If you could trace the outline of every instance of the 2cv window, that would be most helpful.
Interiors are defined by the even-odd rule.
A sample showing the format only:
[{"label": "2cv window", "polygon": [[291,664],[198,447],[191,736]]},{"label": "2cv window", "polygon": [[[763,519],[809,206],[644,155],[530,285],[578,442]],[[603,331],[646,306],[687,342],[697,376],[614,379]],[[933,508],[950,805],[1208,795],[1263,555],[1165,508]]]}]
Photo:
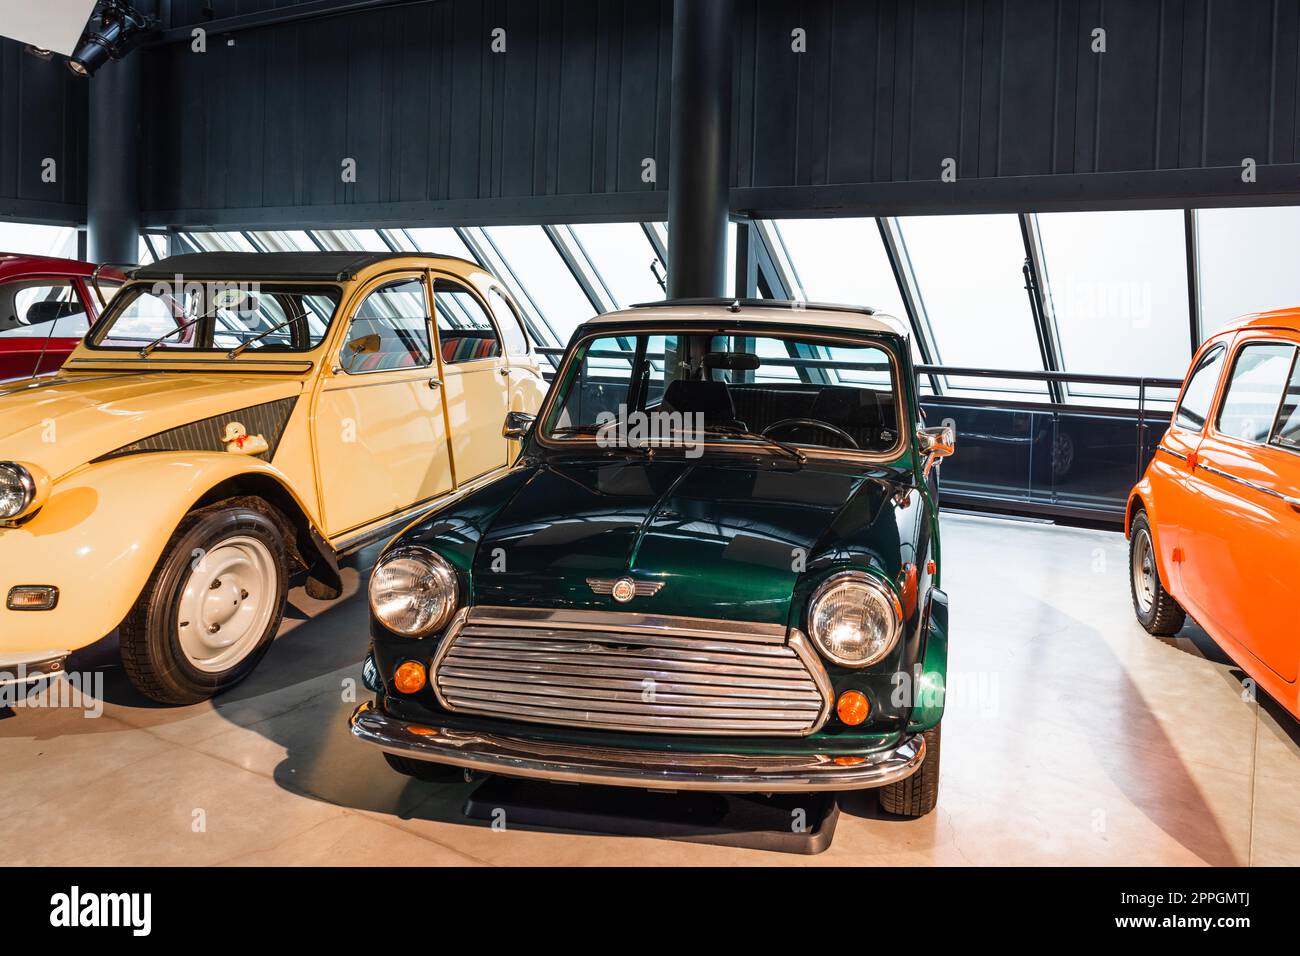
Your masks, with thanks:
[{"label": "2cv window", "polygon": [[363,301],[352,320],[341,357],[340,363],[345,373],[354,374],[428,367],[432,360],[428,311],[422,278],[397,280],[371,292]]},{"label": "2cv window", "polygon": [[435,282],[434,293],[441,353],[444,364],[455,364],[497,357],[501,352],[495,329],[488,315],[471,292],[445,280]]}]

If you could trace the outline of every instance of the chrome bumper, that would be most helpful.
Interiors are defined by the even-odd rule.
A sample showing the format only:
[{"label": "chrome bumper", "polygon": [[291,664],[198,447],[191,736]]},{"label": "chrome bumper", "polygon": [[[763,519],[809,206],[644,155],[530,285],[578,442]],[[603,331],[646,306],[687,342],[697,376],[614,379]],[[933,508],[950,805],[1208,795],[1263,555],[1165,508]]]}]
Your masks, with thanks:
[{"label": "chrome bumper", "polygon": [[653,789],[728,792],[798,792],[863,789],[883,786],[907,778],[921,766],[925,757],[925,742],[920,735],[909,736],[893,749],[852,757],[805,754],[776,755],[698,754],[571,745],[410,723],[385,715],[367,702],[355,710],[349,724],[353,735],[392,754],[489,773],[553,781]]}]

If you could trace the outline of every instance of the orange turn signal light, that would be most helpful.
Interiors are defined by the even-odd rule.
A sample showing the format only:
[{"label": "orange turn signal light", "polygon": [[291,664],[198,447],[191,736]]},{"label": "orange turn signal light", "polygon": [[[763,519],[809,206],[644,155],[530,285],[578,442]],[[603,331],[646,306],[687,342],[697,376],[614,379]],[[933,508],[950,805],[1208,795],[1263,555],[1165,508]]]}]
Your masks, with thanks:
[{"label": "orange turn signal light", "polygon": [[426,669],[423,664],[413,661],[406,661],[399,665],[394,674],[393,682],[396,689],[403,694],[414,694],[425,686],[427,678]]},{"label": "orange turn signal light", "polygon": [[844,724],[854,726],[861,724],[868,716],[870,712],[870,705],[868,699],[862,692],[855,690],[847,690],[839,696],[837,706],[837,715]]}]

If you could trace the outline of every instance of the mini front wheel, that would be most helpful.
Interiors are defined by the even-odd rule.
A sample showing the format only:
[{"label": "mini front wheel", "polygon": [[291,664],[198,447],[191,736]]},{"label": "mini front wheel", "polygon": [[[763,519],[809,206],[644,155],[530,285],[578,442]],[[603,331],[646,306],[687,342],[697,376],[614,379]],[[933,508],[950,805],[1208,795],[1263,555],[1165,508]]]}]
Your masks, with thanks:
[{"label": "mini front wheel", "polygon": [[385,751],[383,755],[390,768],[401,774],[426,782],[444,783],[463,782],[466,778],[466,772],[457,767],[404,757]]},{"label": "mini front wheel", "polygon": [[142,694],[163,704],[189,704],[206,699],[246,679],[268,649],[281,621],[287,588],[288,564],[283,536],[276,521],[261,511],[242,503],[225,502],[189,514],[176,530],[135,606],[120,627],[121,657],[128,677]]},{"label": "mini front wheel", "polygon": [[923,732],[926,748],[924,760],[920,768],[905,779],[882,787],[879,792],[881,810],[893,815],[916,818],[926,815],[936,808],[939,787],[941,723]]}]

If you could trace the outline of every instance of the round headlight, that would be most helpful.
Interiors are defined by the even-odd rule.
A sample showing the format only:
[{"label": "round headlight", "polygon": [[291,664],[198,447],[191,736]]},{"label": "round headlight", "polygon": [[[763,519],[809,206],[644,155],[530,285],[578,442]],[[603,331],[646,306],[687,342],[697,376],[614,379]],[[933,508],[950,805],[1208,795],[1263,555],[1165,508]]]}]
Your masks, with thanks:
[{"label": "round headlight", "polygon": [[901,633],[902,615],[900,602],[888,586],[871,575],[860,571],[845,571],[833,575],[821,584],[810,601],[807,618],[810,637],[829,660],[846,667],[862,667],[879,661],[894,647]]},{"label": "round headlight", "polygon": [[10,520],[24,516],[30,509],[37,495],[37,481],[31,472],[24,466],[15,462],[0,462],[0,520]]},{"label": "round headlight", "polygon": [[372,575],[369,587],[370,608],[378,621],[389,629],[401,635],[416,638],[430,634],[445,625],[457,608],[457,579],[454,569],[445,559],[426,548],[408,546],[398,548],[382,557]]}]

